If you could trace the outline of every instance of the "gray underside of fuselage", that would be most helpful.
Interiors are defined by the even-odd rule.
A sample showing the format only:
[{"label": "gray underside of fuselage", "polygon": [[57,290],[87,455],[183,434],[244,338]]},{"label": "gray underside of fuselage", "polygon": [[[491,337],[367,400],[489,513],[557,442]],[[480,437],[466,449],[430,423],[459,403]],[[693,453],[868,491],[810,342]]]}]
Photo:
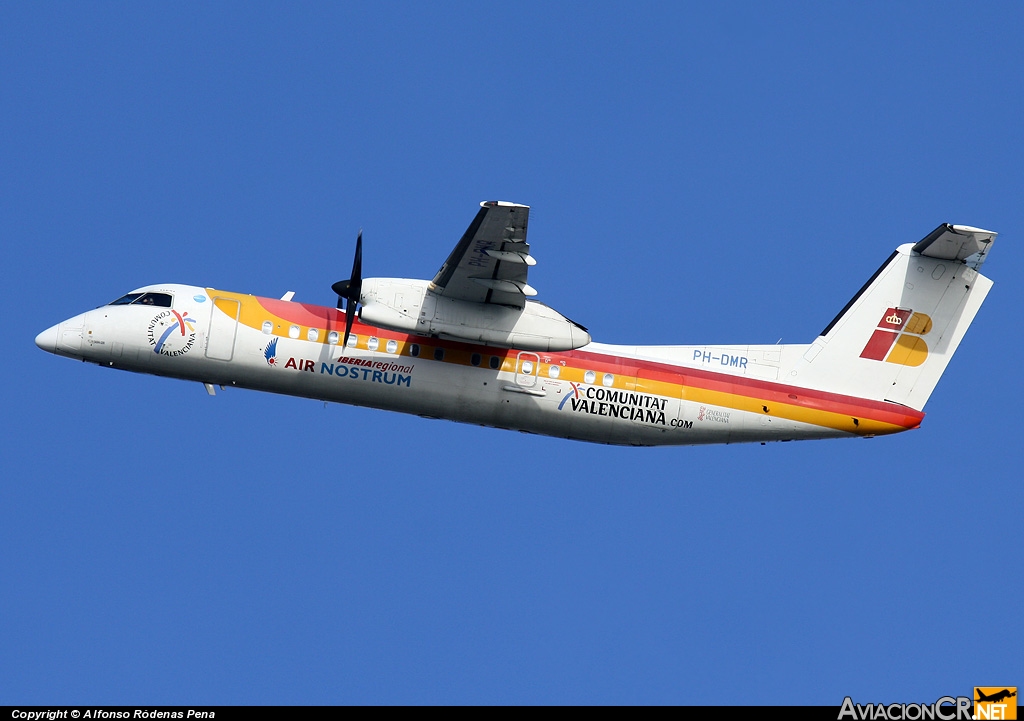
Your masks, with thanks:
[{"label": "gray underside of fuselage", "polygon": [[249,350],[240,341],[231,359],[219,363],[198,353],[177,357],[161,356],[148,348],[122,349],[119,357],[113,357],[110,347],[94,346],[82,351],[89,361],[116,368],[229,387],[244,388],[344,404],[377,408],[427,417],[603,444],[646,446],[759,442],[851,436],[841,431],[778,418],[770,418],[728,408],[712,408],[666,396],[645,396],[641,402],[624,403],[606,402],[611,392],[598,387],[575,388],[569,383],[535,377],[523,384],[514,373],[460,366],[424,359],[353,350],[345,351],[351,363],[337,363],[338,349],[323,345],[302,344],[321,351],[316,357],[295,359],[294,367],[285,367],[283,358],[272,368],[257,351],[257,337]]}]

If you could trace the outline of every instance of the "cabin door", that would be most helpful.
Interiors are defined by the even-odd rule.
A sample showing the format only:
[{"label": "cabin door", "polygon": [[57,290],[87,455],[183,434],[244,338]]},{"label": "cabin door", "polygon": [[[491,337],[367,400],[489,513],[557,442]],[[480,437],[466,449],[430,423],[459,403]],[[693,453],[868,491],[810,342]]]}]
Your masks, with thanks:
[{"label": "cabin door", "polygon": [[206,352],[208,358],[228,361],[232,359],[240,307],[238,300],[219,298],[215,298],[211,310],[211,315]]},{"label": "cabin door", "polygon": [[520,352],[518,355],[516,369],[516,382],[519,386],[527,388],[533,387],[536,384],[540,358],[537,354],[529,352]]}]

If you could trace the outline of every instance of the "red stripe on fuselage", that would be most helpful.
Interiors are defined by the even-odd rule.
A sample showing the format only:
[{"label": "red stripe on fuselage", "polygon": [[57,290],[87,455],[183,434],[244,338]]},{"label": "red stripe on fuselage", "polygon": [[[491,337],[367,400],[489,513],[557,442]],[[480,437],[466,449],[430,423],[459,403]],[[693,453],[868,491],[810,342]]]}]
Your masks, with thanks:
[{"label": "red stripe on fuselage", "polygon": [[[917,428],[925,414],[905,406],[794,386],[758,379],[625,356],[617,356],[582,350],[538,354],[554,363],[562,360],[576,368],[658,381],[689,387],[721,392],[772,403],[778,403],[865,419],[875,420],[906,428]],[[344,327],[345,312],[332,308],[283,300],[256,297],[257,301],[269,312],[289,322],[310,327]],[[520,351],[395,332],[363,324],[356,318],[352,331],[358,334],[371,333],[378,338],[425,344],[430,346],[507,357]]]},{"label": "red stripe on fuselage", "polygon": [[344,324],[345,312],[333,308],[282,300],[257,297],[256,299],[262,307],[271,313],[287,321],[297,324],[316,328],[325,327],[329,322],[333,324]]},{"label": "red stripe on fuselage", "polygon": [[692,387],[732,394],[755,399],[847,415],[860,418],[868,418],[909,428],[917,428],[924,417],[924,413],[902,405],[793,386],[740,376],[652,361],[612,356],[584,351],[571,351],[566,353],[567,357],[583,360],[586,367],[598,371],[604,370],[601,365],[611,368],[619,364],[608,361],[625,361],[634,366],[637,377],[680,384],[685,387]]}]

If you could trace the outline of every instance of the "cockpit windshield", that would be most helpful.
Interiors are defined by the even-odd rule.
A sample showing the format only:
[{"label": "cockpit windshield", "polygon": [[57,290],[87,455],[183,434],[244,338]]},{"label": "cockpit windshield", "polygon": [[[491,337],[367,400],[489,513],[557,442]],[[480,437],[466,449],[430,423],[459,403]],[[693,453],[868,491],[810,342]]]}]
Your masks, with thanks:
[{"label": "cockpit windshield", "polygon": [[145,305],[157,307],[172,307],[172,297],[170,294],[149,292],[147,293],[129,293],[114,301],[108,304],[113,306],[120,305]]}]

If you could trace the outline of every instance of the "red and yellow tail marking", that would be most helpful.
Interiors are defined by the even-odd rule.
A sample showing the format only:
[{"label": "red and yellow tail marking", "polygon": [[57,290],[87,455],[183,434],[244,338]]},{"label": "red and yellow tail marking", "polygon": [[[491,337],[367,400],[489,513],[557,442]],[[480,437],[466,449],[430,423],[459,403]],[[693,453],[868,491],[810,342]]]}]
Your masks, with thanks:
[{"label": "red and yellow tail marking", "polygon": [[918,366],[924,363],[928,355],[928,347],[922,337],[932,329],[932,320],[928,315],[907,309],[889,308],[883,315],[882,319],[864,347],[860,357],[868,359],[909,366]]}]

